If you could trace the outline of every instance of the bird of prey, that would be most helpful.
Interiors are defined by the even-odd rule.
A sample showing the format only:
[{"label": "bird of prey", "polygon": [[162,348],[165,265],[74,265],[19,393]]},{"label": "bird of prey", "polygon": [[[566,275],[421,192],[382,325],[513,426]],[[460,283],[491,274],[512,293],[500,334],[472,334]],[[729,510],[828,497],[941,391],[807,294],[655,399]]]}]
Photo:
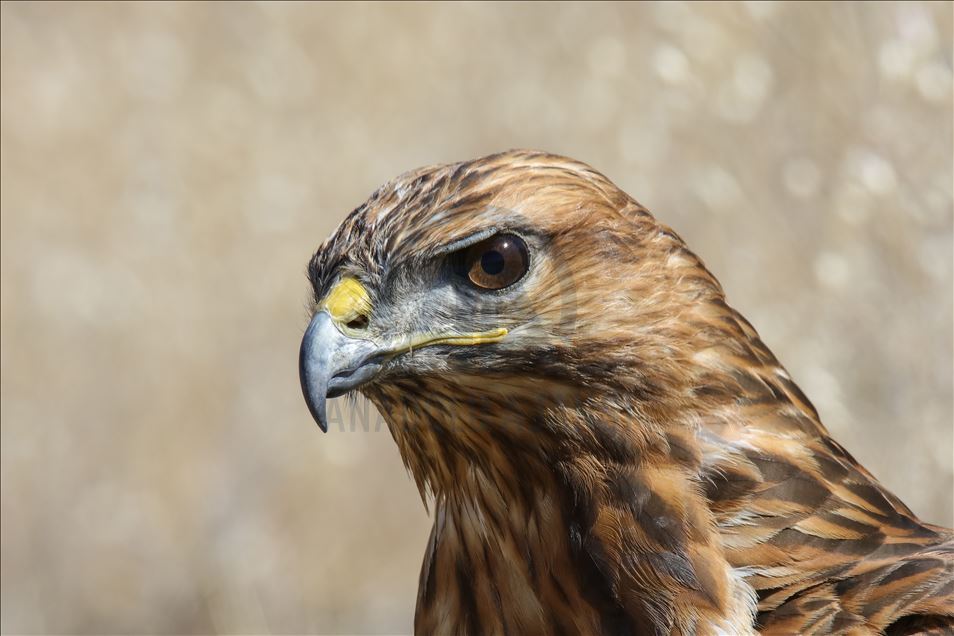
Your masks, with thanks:
[{"label": "bird of prey", "polygon": [[301,344],[299,367],[306,403],[324,430],[326,398],[360,390],[380,411],[425,502],[433,501],[434,522],[420,576],[414,631],[424,634],[889,634],[940,633],[954,628],[954,532],[921,521],[830,436],[809,400],[744,318],[727,304],[721,285],[680,238],[601,174],[579,161],[540,152],[511,151],[470,161],[418,169],[386,183],[344,220],[308,263],[314,313]]}]

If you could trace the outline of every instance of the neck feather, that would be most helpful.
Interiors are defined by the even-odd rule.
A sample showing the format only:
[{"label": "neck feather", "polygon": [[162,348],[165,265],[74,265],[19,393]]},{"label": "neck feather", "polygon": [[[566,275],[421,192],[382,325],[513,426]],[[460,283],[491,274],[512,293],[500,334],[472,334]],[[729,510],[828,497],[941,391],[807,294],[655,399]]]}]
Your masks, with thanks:
[{"label": "neck feather", "polygon": [[754,604],[750,589],[735,576],[722,551],[714,519],[705,502],[700,479],[702,459],[694,433],[683,426],[665,426],[653,409],[602,398],[582,398],[574,388],[529,380],[461,385],[425,378],[408,387],[397,383],[370,396],[387,419],[407,466],[424,492],[434,497],[435,521],[422,570],[416,624],[418,633],[442,632],[463,627],[473,633],[502,632],[719,633],[746,633],[751,627]]}]

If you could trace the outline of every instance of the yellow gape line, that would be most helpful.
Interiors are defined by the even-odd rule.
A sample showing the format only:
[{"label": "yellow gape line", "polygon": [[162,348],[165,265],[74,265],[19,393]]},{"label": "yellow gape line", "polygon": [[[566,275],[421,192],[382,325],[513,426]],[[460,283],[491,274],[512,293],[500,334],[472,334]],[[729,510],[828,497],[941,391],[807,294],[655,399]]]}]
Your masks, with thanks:
[{"label": "yellow gape line", "polygon": [[331,290],[323,302],[320,308],[326,310],[337,323],[346,324],[361,317],[368,318],[371,312],[371,304],[369,294],[363,285],[356,279],[349,277],[340,280]]},{"label": "yellow gape line", "polygon": [[444,344],[464,346],[475,345],[497,342],[501,341],[508,333],[507,328],[498,328],[487,331],[453,334],[423,334],[414,338],[408,343],[394,352],[401,353],[428,346]]}]

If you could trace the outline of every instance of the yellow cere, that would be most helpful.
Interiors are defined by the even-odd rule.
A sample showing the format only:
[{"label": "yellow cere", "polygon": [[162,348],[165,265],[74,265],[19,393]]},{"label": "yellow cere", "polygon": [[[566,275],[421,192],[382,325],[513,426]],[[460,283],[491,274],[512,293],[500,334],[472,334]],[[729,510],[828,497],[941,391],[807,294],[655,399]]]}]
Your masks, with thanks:
[{"label": "yellow cere", "polygon": [[349,277],[340,280],[329,293],[322,304],[322,308],[326,310],[336,322],[345,324],[362,316],[366,317],[370,315],[371,305],[369,294],[363,285],[356,279]]}]

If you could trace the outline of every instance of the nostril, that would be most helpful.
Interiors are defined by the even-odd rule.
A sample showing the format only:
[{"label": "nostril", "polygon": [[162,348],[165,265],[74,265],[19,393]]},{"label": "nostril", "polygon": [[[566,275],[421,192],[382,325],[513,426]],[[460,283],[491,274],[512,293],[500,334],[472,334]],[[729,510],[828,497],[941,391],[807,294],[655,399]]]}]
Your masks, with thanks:
[{"label": "nostril", "polygon": [[360,315],[345,324],[349,329],[361,330],[367,328],[369,321],[367,316],[363,315]]}]

